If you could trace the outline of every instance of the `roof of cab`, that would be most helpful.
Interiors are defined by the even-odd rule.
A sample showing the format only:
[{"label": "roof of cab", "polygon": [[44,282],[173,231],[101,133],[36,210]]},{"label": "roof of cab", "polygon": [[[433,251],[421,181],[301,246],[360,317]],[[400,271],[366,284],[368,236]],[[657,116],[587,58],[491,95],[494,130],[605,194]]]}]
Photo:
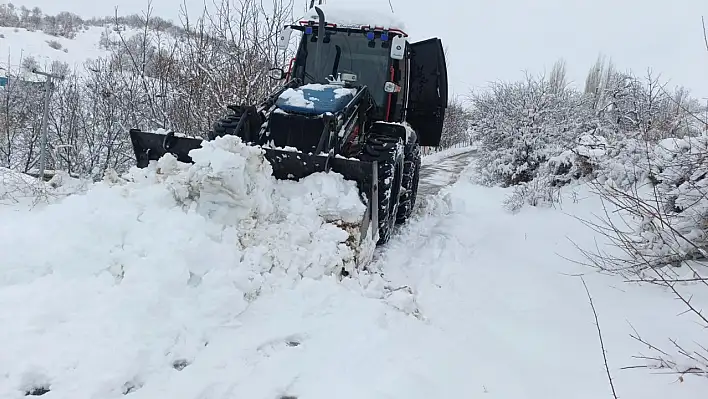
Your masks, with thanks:
[{"label": "roof of cab", "polygon": [[[326,4],[317,6],[323,11],[327,25],[339,28],[353,28],[355,29],[368,28],[393,31],[408,36],[404,31],[406,25],[391,12],[384,8],[369,7],[365,8],[359,8],[350,4],[344,5],[336,5]],[[316,11],[313,7],[299,20],[300,24],[311,22],[317,23],[320,20]]]}]

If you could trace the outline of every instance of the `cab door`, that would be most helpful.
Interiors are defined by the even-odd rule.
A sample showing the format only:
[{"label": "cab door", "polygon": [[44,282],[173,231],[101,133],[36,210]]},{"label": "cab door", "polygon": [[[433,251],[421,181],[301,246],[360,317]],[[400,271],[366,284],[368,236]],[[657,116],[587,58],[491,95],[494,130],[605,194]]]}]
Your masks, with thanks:
[{"label": "cab door", "polygon": [[407,112],[406,113],[406,120],[416,132],[421,146],[438,146],[441,138],[445,113],[448,103],[448,87],[446,63],[444,51],[441,40],[436,37],[419,42],[410,44],[410,74]]}]

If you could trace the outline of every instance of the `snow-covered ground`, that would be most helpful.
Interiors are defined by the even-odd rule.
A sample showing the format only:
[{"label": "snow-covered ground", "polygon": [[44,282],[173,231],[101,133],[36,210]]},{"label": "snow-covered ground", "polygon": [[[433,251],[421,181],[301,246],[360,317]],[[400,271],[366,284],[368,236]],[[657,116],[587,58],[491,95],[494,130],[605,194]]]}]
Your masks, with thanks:
[{"label": "snow-covered ground", "polygon": [[[655,354],[629,336],[637,330],[642,338],[665,349],[674,347],[668,338],[679,338],[679,342],[689,346],[702,341],[705,333],[690,315],[676,316],[686,310],[669,291],[654,287],[630,285],[617,278],[600,275],[569,260],[586,261],[574,245],[592,251],[598,246],[604,249],[605,241],[576,218],[594,221],[596,216],[603,215],[601,200],[582,186],[566,196],[562,209],[526,208],[516,216],[504,211],[501,204],[511,191],[505,189],[482,187],[473,183],[475,178],[469,170],[456,185],[442,191],[438,208],[394,240],[377,265],[393,285],[413,287],[417,305],[427,326],[443,337],[444,342],[427,344],[426,349],[436,353],[430,362],[437,361],[428,394],[438,397],[545,398],[612,398],[593,315],[580,275],[584,275],[598,313],[610,369],[618,396],[628,398],[698,398],[704,395],[707,384],[702,377],[687,377],[682,384],[678,382],[679,376],[667,370],[621,369],[647,363],[632,356]],[[708,300],[704,289],[693,298],[696,304],[705,304]]]},{"label": "snow-covered ground", "polygon": [[335,273],[350,260],[343,231],[326,221],[338,216],[354,218],[362,211],[351,185],[334,176],[317,175],[301,183],[271,181],[267,164],[255,153],[229,138],[217,140],[194,156],[196,165],[179,167],[163,160],[159,170],[133,171],[131,183],[114,176],[74,196],[32,210],[6,205],[0,210],[0,398],[13,399],[48,389],[47,398],[148,398],[309,398],[611,398],[596,329],[582,281],[571,275],[583,272],[597,309],[615,386],[621,398],[704,398],[706,381],[688,376],[681,384],[673,374],[654,374],[645,369],[619,370],[639,362],[631,358],[645,349],[629,336],[633,327],[651,341],[664,345],[671,336],[689,340],[704,332],[686,316],[675,316],[684,309],[659,287],[633,287],[611,277],[595,275],[561,256],[581,259],[572,242],[591,250],[597,237],[571,215],[588,218],[601,210],[599,200],[582,192],[560,209],[527,209],[513,216],[502,209],[507,190],[475,186],[470,167],[457,182],[428,201],[427,208],[385,247],[369,271],[341,279]]}]

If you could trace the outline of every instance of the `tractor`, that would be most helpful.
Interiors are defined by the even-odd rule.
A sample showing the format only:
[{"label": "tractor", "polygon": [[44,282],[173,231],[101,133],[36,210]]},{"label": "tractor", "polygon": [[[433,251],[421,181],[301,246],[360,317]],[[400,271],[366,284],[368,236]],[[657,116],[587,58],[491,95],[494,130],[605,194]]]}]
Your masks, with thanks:
[{"label": "tractor", "polygon": [[[438,37],[411,43],[403,30],[396,26],[373,26],[364,22],[340,21],[336,17],[327,18],[328,6],[315,6],[301,20],[283,27],[278,44],[281,49],[287,48],[295,31],[300,34],[298,47],[287,68],[274,68],[268,71],[269,77],[284,82],[259,104],[228,105],[229,113],[213,123],[213,130],[206,133],[208,141],[227,135],[237,135],[246,144],[260,147],[271,165],[274,178],[296,180],[318,172],[339,172],[345,179],[355,181],[367,210],[359,227],[358,240],[368,239],[378,245],[388,242],[396,224],[402,224],[410,217],[416,203],[422,146],[439,146],[447,103],[447,69],[442,42]],[[202,139],[130,129],[130,134],[138,167],[145,167],[169,152],[182,162],[192,162],[188,152],[201,146]]]}]

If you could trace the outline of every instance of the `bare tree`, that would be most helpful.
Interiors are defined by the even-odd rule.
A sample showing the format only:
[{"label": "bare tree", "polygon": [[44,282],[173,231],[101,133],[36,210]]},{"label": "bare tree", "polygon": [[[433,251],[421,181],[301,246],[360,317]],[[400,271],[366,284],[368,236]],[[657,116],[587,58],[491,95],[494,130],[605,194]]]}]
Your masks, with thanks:
[{"label": "bare tree", "polygon": [[561,59],[554,64],[549,77],[549,84],[553,93],[561,93],[566,90],[567,86],[567,77],[566,64],[565,60]]}]

